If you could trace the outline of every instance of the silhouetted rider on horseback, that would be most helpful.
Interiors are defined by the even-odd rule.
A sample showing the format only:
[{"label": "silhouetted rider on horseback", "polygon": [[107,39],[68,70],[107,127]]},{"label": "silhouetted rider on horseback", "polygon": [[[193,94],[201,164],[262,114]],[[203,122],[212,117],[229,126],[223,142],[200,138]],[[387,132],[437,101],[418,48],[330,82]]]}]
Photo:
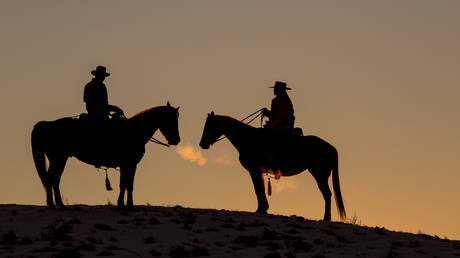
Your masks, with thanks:
[{"label": "silhouetted rider on horseback", "polygon": [[92,80],[85,85],[83,99],[86,104],[86,107],[89,117],[100,120],[108,120],[111,111],[115,113],[111,117],[123,117],[123,111],[118,107],[113,105],[109,105],[108,102],[107,88],[103,82],[110,74],[106,72],[106,67],[102,66],[97,66],[96,70],[91,71],[91,74],[95,76]]},{"label": "silhouetted rider on horseback", "polygon": [[295,121],[293,105],[286,91],[292,89],[288,87],[285,82],[276,81],[273,87],[269,87],[274,89],[275,98],[272,101],[271,106],[271,110],[264,108],[262,111],[264,116],[267,116],[269,119],[264,127],[281,131],[292,132],[294,129],[294,119]]}]

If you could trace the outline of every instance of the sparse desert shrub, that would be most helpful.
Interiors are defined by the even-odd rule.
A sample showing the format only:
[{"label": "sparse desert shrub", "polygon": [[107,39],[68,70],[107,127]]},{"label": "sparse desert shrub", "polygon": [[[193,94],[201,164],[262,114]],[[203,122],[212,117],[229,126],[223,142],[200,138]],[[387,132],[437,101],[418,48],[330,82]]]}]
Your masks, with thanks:
[{"label": "sparse desert shrub", "polygon": [[255,220],[249,224],[249,226],[256,227],[268,226],[268,224],[264,222],[262,222],[256,219],[257,220]]},{"label": "sparse desert shrub", "polygon": [[348,243],[348,240],[343,236],[337,236],[337,240],[341,243]]},{"label": "sparse desert shrub", "polygon": [[61,258],[77,258],[82,257],[82,254],[77,251],[78,250],[71,249],[68,249],[60,251],[55,255],[52,257]]},{"label": "sparse desert shrub", "polygon": [[273,230],[267,229],[269,228],[264,228],[261,238],[263,240],[273,240],[278,239],[279,233]]},{"label": "sparse desert shrub", "polygon": [[219,230],[217,228],[213,227],[207,227],[206,230],[208,232],[219,232]]},{"label": "sparse desert shrub", "polygon": [[104,231],[112,231],[113,229],[112,227],[108,225],[102,224],[97,223],[97,224],[94,225],[96,229]]},{"label": "sparse desert shrub", "polygon": [[247,247],[251,247],[256,246],[259,240],[259,237],[255,236],[247,235],[241,235],[237,237],[236,236],[235,243],[243,244]]},{"label": "sparse desert shrub", "polygon": [[96,250],[94,249],[96,249],[94,244],[90,243],[80,242],[78,246],[77,245],[76,250],[83,251],[92,252]]},{"label": "sparse desert shrub", "polygon": [[221,247],[225,246],[225,243],[219,241],[215,243],[216,246]]},{"label": "sparse desert shrub", "polygon": [[379,227],[375,227],[374,230],[377,234],[382,235],[386,235],[385,229],[386,230],[383,226],[382,228]]},{"label": "sparse desert shrub", "polygon": [[111,252],[107,250],[104,250],[100,252],[96,255],[99,256],[111,256],[115,255]]},{"label": "sparse desert shrub", "polygon": [[16,244],[17,242],[17,236],[15,232],[16,231],[11,230],[7,232],[9,233],[4,234],[0,243],[4,245],[11,246]]},{"label": "sparse desert shrub", "polygon": [[181,222],[178,218],[175,218],[171,219],[171,223],[172,222],[175,224],[180,224]]},{"label": "sparse desert shrub", "polygon": [[349,223],[353,225],[361,226],[362,224],[362,223],[361,219],[358,218],[356,214],[354,214],[353,217],[352,217],[349,219],[348,220]]},{"label": "sparse desert shrub", "polygon": [[180,205],[175,205],[177,206],[173,207],[173,210],[177,211],[178,210],[182,210],[185,208]]},{"label": "sparse desert shrub", "polygon": [[54,223],[47,226],[42,234],[42,238],[49,241],[53,243],[60,241],[70,241],[73,239],[69,236],[69,232],[70,234],[72,228],[72,224],[70,223],[62,223],[60,226],[58,221],[55,221]]},{"label": "sparse desert shrub", "polygon": [[115,250],[113,251],[118,250],[122,250],[124,249],[120,247],[112,244],[113,245],[108,245],[106,248],[106,250]]},{"label": "sparse desert shrub", "polygon": [[297,229],[293,228],[288,231],[287,232],[287,233],[292,234],[296,234],[300,233]]},{"label": "sparse desert shrub", "polygon": [[115,223],[120,224],[128,224],[128,221],[126,220],[119,220]]},{"label": "sparse desert shrub", "polygon": [[399,248],[404,246],[403,243],[402,243],[399,241],[392,241],[391,243],[392,247]]},{"label": "sparse desert shrub", "polygon": [[152,236],[145,238],[144,241],[145,244],[151,244],[155,243],[155,238]]},{"label": "sparse desert shrub", "polygon": [[352,231],[355,235],[365,235],[368,234],[364,232],[357,228],[353,228]]},{"label": "sparse desert shrub", "polygon": [[267,254],[263,257],[266,258],[281,258],[280,254],[276,252],[272,252]]},{"label": "sparse desert shrub", "polygon": [[324,244],[323,240],[319,239],[315,239],[317,240],[314,240],[313,244],[314,242],[314,244],[319,246],[320,245]]},{"label": "sparse desert shrub", "polygon": [[266,246],[267,246],[269,250],[273,251],[276,250],[280,249],[281,247],[281,245],[279,243],[271,241],[266,241],[268,242],[265,242],[261,245]]},{"label": "sparse desert shrub", "polygon": [[143,222],[146,220],[142,217],[137,217],[132,220],[134,222]]},{"label": "sparse desert shrub", "polygon": [[154,249],[150,251],[150,254],[155,257],[163,256],[162,255],[162,253]]},{"label": "sparse desert shrub", "polygon": [[194,247],[191,251],[191,255],[194,256],[210,256],[209,250],[201,247],[196,246],[198,247]]},{"label": "sparse desert shrub", "polygon": [[191,256],[190,255],[190,252],[183,246],[174,246],[170,249],[169,254],[170,256],[174,258],[187,257]]},{"label": "sparse desert shrub", "polygon": [[28,237],[23,237],[19,242],[19,244],[24,245],[29,245],[33,243],[32,239]]},{"label": "sparse desert shrub", "polygon": [[224,228],[228,229],[233,228],[234,228],[234,225],[233,224],[225,223],[224,224],[223,223],[221,227]]},{"label": "sparse desert shrub", "polygon": [[294,248],[295,251],[300,252],[308,252],[312,249],[312,245],[309,243],[305,241],[299,240],[295,240],[297,241],[286,241],[286,246],[293,248]]},{"label": "sparse desert shrub", "polygon": [[149,220],[149,224],[153,225],[158,224],[160,224],[159,220],[155,217],[152,216]]},{"label": "sparse desert shrub", "polygon": [[237,226],[236,230],[239,231],[246,231],[247,229],[247,225],[243,222],[242,222]]}]

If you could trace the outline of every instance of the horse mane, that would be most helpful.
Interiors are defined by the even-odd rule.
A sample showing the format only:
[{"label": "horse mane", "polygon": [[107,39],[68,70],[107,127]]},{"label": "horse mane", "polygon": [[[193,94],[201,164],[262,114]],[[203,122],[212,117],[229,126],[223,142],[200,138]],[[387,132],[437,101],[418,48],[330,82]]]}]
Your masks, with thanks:
[{"label": "horse mane", "polygon": [[258,128],[241,121],[230,116],[226,115],[215,115],[215,117],[218,117],[231,122],[243,128],[243,127],[247,127],[251,128],[258,129]]},{"label": "horse mane", "polygon": [[143,117],[151,113],[151,111],[156,110],[160,108],[164,107],[166,106],[152,106],[150,107],[145,109],[137,113],[131,117],[129,118],[131,119],[135,118],[134,119],[138,118]]}]

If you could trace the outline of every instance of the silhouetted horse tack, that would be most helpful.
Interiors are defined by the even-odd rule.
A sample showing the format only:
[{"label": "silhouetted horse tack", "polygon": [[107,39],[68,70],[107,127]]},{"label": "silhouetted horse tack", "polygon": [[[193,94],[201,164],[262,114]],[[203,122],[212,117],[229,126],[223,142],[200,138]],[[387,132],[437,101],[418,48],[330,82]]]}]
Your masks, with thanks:
[{"label": "silhouetted horse tack", "polygon": [[239,158],[242,165],[250,174],[254,187],[258,202],[257,212],[266,214],[269,207],[265,193],[264,180],[264,173],[270,173],[276,176],[291,176],[296,175],[308,169],[315,179],[325,201],[325,207],[324,220],[328,222],[331,218],[331,192],[328,183],[328,179],[332,170],[332,180],[336,203],[339,215],[342,220],[346,219],[346,214],[340,189],[338,170],[338,155],[336,150],[333,146],[321,139],[315,136],[295,136],[284,133],[276,132],[262,128],[255,128],[228,116],[215,115],[212,111],[207,118],[200,144],[203,149],[208,149],[211,145],[217,141],[220,136],[225,135],[239,152]]},{"label": "silhouetted horse tack", "polygon": [[[145,110],[128,119],[115,121],[92,121],[88,119],[64,118],[53,121],[42,121],[37,123],[33,129],[31,139],[34,162],[39,176],[46,191],[47,205],[51,207],[55,205],[53,198],[53,190],[56,206],[64,207],[60,193],[59,185],[61,176],[68,158],[74,156],[81,161],[91,165],[111,167],[120,167],[120,191],[118,199],[118,206],[124,206],[124,195],[127,190],[127,206],[133,206],[133,200],[132,196],[134,177],[137,165],[144,155],[145,145],[155,133],[159,129],[167,140],[169,144],[176,145],[180,142],[178,127],[179,108],[173,108],[168,102],[166,106],[153,107]],[[47,171],[45,156],[49,159],[49,167]]]}]

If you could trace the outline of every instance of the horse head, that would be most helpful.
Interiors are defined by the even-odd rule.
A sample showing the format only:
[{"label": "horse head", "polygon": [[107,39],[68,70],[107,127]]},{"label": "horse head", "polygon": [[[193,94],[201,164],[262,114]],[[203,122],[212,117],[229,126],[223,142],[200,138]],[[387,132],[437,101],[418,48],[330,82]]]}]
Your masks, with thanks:
[{"label": "horse head", "polygon": [[218,130],[218,126],[216,124],[216,119],[214,113],[215,112],[211,112],[207,117],[204,128],[202,136],[200,143],[200,147],[204,149],[209,149],[210,145],[214,144],[222,134],[222,130]]},{"label": "horse head", "polygon": [[169,102],[168,101],[166,106],[164,106],[162,118],[162,121],[159,127],[159,129],[166,139],[170,145],[177,145],[180,141],[180,139],[178,127],[179,107],[175,108],[171,106]]}]

